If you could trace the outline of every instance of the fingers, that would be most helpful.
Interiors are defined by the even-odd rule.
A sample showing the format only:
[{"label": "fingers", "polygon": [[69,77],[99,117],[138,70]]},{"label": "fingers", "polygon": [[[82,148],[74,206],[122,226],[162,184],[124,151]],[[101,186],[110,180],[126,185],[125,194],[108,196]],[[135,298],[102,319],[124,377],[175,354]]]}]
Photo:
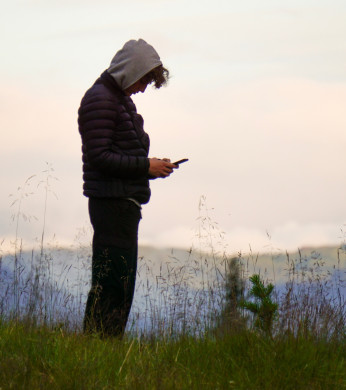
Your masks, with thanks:
[{"label": "fingers", "polygon": [[175,168],[175,165],[171,164],[170,162],[154,158],[150,158],[152,159],[149,159],[150,163],[149,173],[151,176],[164,178],[169,176],[173,171],[173,168]]},{"label": "fingers", "polygon": [[161,170],[161,177],[168,177],[173,171],[173,169],[174,165],[169,163],[164,164]]}]

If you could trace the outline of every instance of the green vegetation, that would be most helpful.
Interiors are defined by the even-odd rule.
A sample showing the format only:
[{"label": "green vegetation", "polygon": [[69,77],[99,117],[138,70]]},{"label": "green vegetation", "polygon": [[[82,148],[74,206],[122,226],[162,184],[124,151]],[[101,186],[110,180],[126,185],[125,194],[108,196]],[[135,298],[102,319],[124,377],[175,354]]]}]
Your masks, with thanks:
[{"label": "green vegetation", "polygon": [[120,341],[115,339],[101,340],[96,337],[87,337],[79,334],[67,333],[59,329],[53,331],[43,327],[28,327],[22,324],[1,323],[0,328],[0,388],[5,389],[184,389],[295,389],[343,389],[346,383],[345,366],[345,347],[337,341],[317,341],[312,338],[285,336],[271,339],[247,330],[218,337],[209,334],[202,338],[182,337],[174,340],[153,338],[145,339],[127,339]]},{"label": "green vegetation", "polygon": [[278,304],[273,302],[271,296],[274,289],[274,285],[270,282],[266,287],[261,279],[259,275],[256,274],[250,277],[250,282],[253,284],[249,292],[249,296],[255,299],[255,301],[244,300],[239,303],[239,306],[248,310],[254,314],[255,318],[254,323],[255,327],[261,330],[266,334],[272,336],[272,330],[273,322],[277,313],[278,308]]}]

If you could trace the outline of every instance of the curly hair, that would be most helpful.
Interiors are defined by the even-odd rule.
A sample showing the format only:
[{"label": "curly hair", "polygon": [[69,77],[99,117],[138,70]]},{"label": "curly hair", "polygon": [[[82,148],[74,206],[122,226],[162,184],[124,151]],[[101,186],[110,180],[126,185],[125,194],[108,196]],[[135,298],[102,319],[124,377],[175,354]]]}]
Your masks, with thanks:
[{"label": "curly hair", "polygon": [[169,78],[169,71],[161,65],[159,65],[159,66],[155,68],[140,79],[140,80],[144,85],[144,83],[148,85],[154,83],[153,87],[154,86],[157,90],[163,86],[167,85]]}]

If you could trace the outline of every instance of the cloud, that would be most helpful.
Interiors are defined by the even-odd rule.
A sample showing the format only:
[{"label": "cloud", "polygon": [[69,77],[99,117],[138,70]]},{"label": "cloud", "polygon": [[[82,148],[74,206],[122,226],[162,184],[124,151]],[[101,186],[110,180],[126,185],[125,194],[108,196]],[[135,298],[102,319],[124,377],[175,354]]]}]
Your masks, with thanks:
[{"label": "cloud", "polygon": [[152,236],[145,236],[140,239],[140,244],[145,245],[154,245],[161,248],[192,248],[208,251],[212,250],[220,254],[225,253],[228,255],[240,253],[246,254],[251,253],[282,253],[295,251],[299,248],[310,247],[320,247],[334,245],[340,245],[345,242],[346,237],[342,230],[342,226],[330,224],[316,224],[312,223],[304,225],[291,221],[279,226],[275,226],[269,231],[256,228],[238,227],[226,231],[211,229],[210,235],[200,234],[195,230],[189,227],[179,226],[169,230],[163,231],[158,229],[156,235]]},{"label": "cloud", "polygon": [[[212,3],[204,3],[197,9],[193,8],[196,3],[170,2],[150,8],[143,2],[130,23],[126,16],[134,13],[128,2],[118,6],[106,1],[102,7],[95,3],[80,8],[78,0],[65,7],[47,5],[37,13],[41,3],[27,14],[21,9],[15,24],[8,23],[8,51],[2,64],[0,104],[3,141],[0,146],[2,171],[2,181],[7,184],[1,196],[1,213],[7,213],[8,201],[7,195],[30,175],[41,171],[45,161],[52,162],[59,178],[57,189],[59,201],[52,206],[52,230],[61,236],[72,237],[76,229],[88,220],[85,201],[81,194],[80,138],[77,129],[77,108],[84,92],[104,68],[129,33],[143,37],[156,47],[173,75],[169,88],[136,96],[138,111],[144,115],[146,130],[151,134],[151,154],[160,157],[191,158],[170,180],[154,182],[152,203],[145,207],[142,236],[148,242],[169,242],[170,237],[184,245],[190,240],[189,232],[198,214],[198,200],[201,195],[207,195],[211,207],[215,207],[218,221],[236,239],[235,243],[265,245],[265,232],[293,221],[298,225],[278,232],[277,245],[285,234],[300,242],[293,232],[294,228],[303,237],[308,237],[299,226],[339,226],[346,211],[344,202],[345,128],[344,103],[346,99],[344,41],[344,8],[308,9],[298,4],[295,13],[284,12],[268,4],[231,6],[225,1],[217,10]],[[322,229],[311,229],[310,234],[323,242]],[[30,211],[34,213],[42,207],[37,200]],[[115,19],[113,11],[123,12],[121,20]],[[97,14],[108,14],[100,25]],[[236,232],[241,226],[245,234]]]},{"label": "cloud", "polygon": [[[168,231],[180,225],[191,226],[196,215],[199,196],[207,195],[212,206],[219,210],[219,221],[227,228],[237,225],[271,227],[292,219],[304,224],[310,221],[340,223],[345,211],[344,201],[345,185],[342,179],[345,162],[345,121],[342,102],[346,100],[346,85],[340,84],[320,83],[296,79],[270,79],[229,86],[192,86],[173,79],[169,88],[136,97],[137,106],[145,119],[145,125],[152,138],[152,155],[179,159],[187,156],[191,160],[168,180],[153,183],[153,204],[147,207],[147,214],[155,229],[162,224],[159,214],[165,212],[166,204],[176,205],[178,200],[181,208],[166,214]],[[84,204],[79,205],[81,181],[80,138],[77,129],[77,110],[81,96],[75,90],[70,96],[58,89],[51,93],[29,90],[6,84],[0,97],[2,104],[1,124],[7,141],[1,145],[1,162],[9,171],[3,171],[3,181],[14,188],[30,175],[41,171],[45,161],[52,162],[60,181],[58,195],[62,202],[68,201],[74,209],[82,209]],[[4,199],[3,208],[8,203]]]}]

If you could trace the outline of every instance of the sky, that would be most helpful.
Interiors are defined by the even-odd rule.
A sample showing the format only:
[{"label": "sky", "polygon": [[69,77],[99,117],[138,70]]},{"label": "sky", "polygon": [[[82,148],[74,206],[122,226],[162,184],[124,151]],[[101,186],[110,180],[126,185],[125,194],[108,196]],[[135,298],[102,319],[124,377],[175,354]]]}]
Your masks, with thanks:
[{"label": "sky", "polygon": [[16,237],[28,243],[41,241],[44,231],[44,241],[67,245],[90,242],[91,232],[87,209],[87,200],[82,194],[81,142],[77,124],[77,112],[82,95],[108,66],[113,56],[127,40],[142,38],[154,46],[171,74],[169,85],[159,90],[149,89],[133,97],[138,111],[144,117],[146,130],[151,138],[151,157],[178,159],[189,158],[188,162],[167,179],[151,181],[152,199],[143,208],[139,244],[160,247],[197,247],[207,242],[232,252],[279,250],[292,250],[304,246],[342,245],[346,239],[346,152],[345,110],[346,100],[346,2],[339,0],[245,0],[241,2],[230,0],[207,1],[163,0],[94,1],[86,0],[13,0],[3,4],[0,19],[2,58],[0,65],[0,123],[1,129],[0,158],[2,189],[0,196],[0,240],[3,250],[12,246]]}]

